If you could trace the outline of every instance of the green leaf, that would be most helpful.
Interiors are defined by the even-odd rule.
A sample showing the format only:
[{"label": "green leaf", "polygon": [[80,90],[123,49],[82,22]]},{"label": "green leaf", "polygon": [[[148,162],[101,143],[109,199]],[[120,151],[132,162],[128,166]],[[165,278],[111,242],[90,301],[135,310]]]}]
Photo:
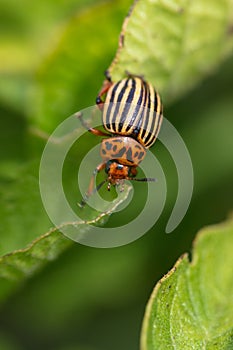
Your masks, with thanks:
[{"label": "green leaf", "polygon": [[48,262],[54,260],[62,252],[73,243],[72,241],[59,232],[59,230],[66,229],[71,226],[75,228],[78,234],[79,233],[83,236],[89,230],[89,226],[93,224],[103,224],[104,222],[127,197],[131,187],[128,187],[128,191],[121,195],[114,201],[111,204],[110,208],[98,215],[96,213],[92,213],[94,218],[88,221],[82,220],[72,222],[62,223],[59,227],[50,229],[46,234],[42,235],[34,241],[26,248],[17,250],[5,255],[0,258],[0,301],[6,297],[15,286],[26,278],[31,276]]},{"label": "green leaf", "polygon": [[64,236],[59,233],[57,229],[51,229],[49,232],[41,236],[26,248],[12,252],[0,258],[0,277],[13,281],[21,280],[24,277],[32,275],[33,272],[43,265],[48,261],[55,259],[59,253],[67,246],[72,243]]},{"label": "green leaf", "polygon": [[141,347],[142,350],[171,349],[229,349],[233,349],[233,257],[232,253],[233,239],[233,219],[223,224],[207,227],[200,232],[195,240],[192,255],[192,260],[190,263],[187,254],[179,259],[172,270],[158,282],[152,294],[147,307],[142,328]]},{"label": "green leaf", "polygon": [[1,198],[4,204],[1,209],[0,214],[1,225],[0,230],[1,241],[0,244],[0,255],[5,254],[17,249],[24,247],[37,237],[48,230],[51,224],[44,210],[40,196],[37,170],[38,166],[38,161],[29,162],[24,164],[19,164],[10,160],[2,162],[0,169],[1,174],[0,179],[0,188]]},{"label": "green leaf", "polygon": [[50,132],[65,118],[83,108],[94,104],[96,96],[103,80],[103,75],[111,60],[116,48],[122,21],[126,13],[129,6],[130,0],[125,1],[122,0],[114,2],[108,2],[93,6],[86,11],[81,12],[72,17],[61,29],[54,45],[52,45],[46,57],[41,63],[36,75],[36,79],[34,89],[32,96],[33,102],[30,106],[30,115],[31,123],[38,128]]},{"label": "green leaf", "polygon": [[64,22],[69,20],[74,14],[80,12],[94,4],[103,1],[101,0],[73,0],[44,1],[32,2],[28,0],[22,0],[19,2],[16,0],[9,1],[5,0],[1,0],[0,5],[0,38],[1,42],[0,51],[0,71],[1,75],[0,86],[0,99],[10,106],[19,111],[25,110],[28,98],[30,99],[31,89],[33,85],[35,71],[40,63],[43,56],[50,50],[51,44],[57,37],[60,33],[61,27],[64,26]]},{"label": "green leaf", "polygon": [[22,347],[18,345],[13,336],[9,336],[9,334],[5,334],[5,333],[1,331],[0,336],[0,349],[3,350],[22,350]]},{"label": "green leaf", "polygon": [[6,0],[2,0],[0,4],[0,36],[1,40],[0,55],[0,72],[13,74],[15,73],[32,71],[38,63],[38,56],[41,56],[49,48],[51,40],[55,34],[54,31],[59,28],[62,22],[69,19],[73,15],[74,11],[79,12],[97,2],[96,0],[60,0],[55,2],[47,1],[32,2],[28,0],[21,0],[20,2],[13,0],[10,2]]},{"label": "green leaf", "polygon": [[124,23],[117,55],[109,70],[114,81],[122,78],[126,71],[143,76],[156,86],[161,93],[163,100],[167,102],[183,94],[205,76],[218,66],[227,55],[232,52],[233,46],[232,24],[233,20],[233,0],[212,0],[204,1],[200,0],[194,1],[181,0],[175,1],[140,0],[136,2],[129,16]]}]

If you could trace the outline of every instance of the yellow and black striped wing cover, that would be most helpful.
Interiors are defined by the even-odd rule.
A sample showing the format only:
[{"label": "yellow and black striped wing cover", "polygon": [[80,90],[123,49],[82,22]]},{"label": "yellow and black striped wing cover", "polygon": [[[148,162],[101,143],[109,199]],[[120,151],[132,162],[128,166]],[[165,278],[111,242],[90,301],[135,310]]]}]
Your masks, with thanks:
[{"label": "yellow and black striped wing cover", "polygon": [[159,95],[151,84],[138,77],[128,77],[112,85],[108,91],[105,99],[102,116],[104,128],[113,134],[117,134],[132,137],[142,144],[146,148],[150,148],[155,141],[159,132],[163,117],[162,112],[162,104]]}]

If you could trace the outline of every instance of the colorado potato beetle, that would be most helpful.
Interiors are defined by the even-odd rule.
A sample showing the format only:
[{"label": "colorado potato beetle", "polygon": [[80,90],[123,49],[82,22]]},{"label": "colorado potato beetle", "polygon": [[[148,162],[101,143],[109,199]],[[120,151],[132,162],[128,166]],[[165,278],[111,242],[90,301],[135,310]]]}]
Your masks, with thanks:
[{"label": "colorado potato beetle", "polygon": [[[124,180],[147,181],[156,181],[152,178],[135,178],[137,171],[137,167],[146,155],[146,149],[152,146],[156,139],[160,129],[163,117],[162,112],[162,104],[159,95],[151,84],[143,79],[143,77],[128,74],[127,77],[115,83],[114,84],[108,76],[103,87],[96,98],[96,104],[102,112],[102,124],[106,132],[89,127],[82,118],[82,114],[80,112],[79,117],[84,127],[90,132],[99,136],[109,137],[102,140],[100,152],[103,162],[97,166],[92,175],[89,187],[85,196],[80,203],[81,208],[85,205],[90,195],[96,191],[106,182],[108,182],[108,191],[112,185],[123,185]],[[108,177],[95,188],[94,183],[96,174],[104,169]]]}]

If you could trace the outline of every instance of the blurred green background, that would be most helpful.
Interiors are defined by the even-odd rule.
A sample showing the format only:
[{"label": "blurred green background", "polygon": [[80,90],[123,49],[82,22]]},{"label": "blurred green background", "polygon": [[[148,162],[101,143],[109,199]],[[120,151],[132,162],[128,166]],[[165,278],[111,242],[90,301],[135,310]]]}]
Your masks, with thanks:
[{"label": "blurred green background", "polygon": [[[0,350],[14,349],[33,350],[39,349],[74,350],[137,349],[145,306],[153,287],[158,279],[169,270],[180,255],[191,248],[191,242],[199,228],[223,220],[232,210],[233,188],[232,184],[233,172],[233,61],[231,56],[193,90],[171,104],[165,104],[165,115],[179,131],[189,149],[193,164],[195,185],[191,205],[184,219],[177,229],[170,234],[165,234],[166,223],[175,201],[177,191],[176,170],[170,156],[159,143],[153,149],[167,175],[168,195],[165,210],[156,225],[143,237],[130,245],[112,249],[95,249],[73,243],[54,261],[45,266],[19,285],[5,287],[3,273],[0,288],[1,292],[0,329]],[[24,247],[34,239],[47,231],[52,226],[43,208],[39,193],[38,178],[38,167],[46,136],[65,118],[78,110],[93,104],[103,80],[103,73],[114,57],[123,20],[132,1],[97,1],[67,0],[31,2],[27,0],[0,0],[0,70],[1,74],[0,87],[1,136],[0,141],[0,177],[1,205],[0,250],[2,255]],[[136,210],[144,194],[143,186],[139,185],[135,187],[134,205],[132,211]],[[75,146],[69,159],[67,179],[76,162]],[[87,135],[83,143],[93,144],[97,142],[91,135]],[[76,177],[71,178],[66,190],[72,192]],[[72,197],[75,202],[79,195],[76,189]]]}]

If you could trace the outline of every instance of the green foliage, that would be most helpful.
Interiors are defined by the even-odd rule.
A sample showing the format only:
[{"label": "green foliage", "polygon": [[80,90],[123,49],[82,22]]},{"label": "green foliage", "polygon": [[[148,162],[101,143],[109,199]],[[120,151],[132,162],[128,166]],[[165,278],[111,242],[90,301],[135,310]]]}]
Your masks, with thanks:
[{"label": "green foliage", "polygon": [[202,0],[191,2],[185,0],[159,1],[137,1],[132,11],[132,15],[126,19],[121,35],[122,39],[122,44],[119,49],[115,60],[110,68],[110,72],[114,79],[120,79],[126,70],[135,74],[139,74],[144,76],[154,84],[158,88],[166,102],[179,96],[195,85],[206,74],[215,68],[224,57],[232,51],[233,45],[233,39],[231,33],[232,10],[233,6],[232,1],[225,1],[211,0],[203,2]]},{"label": "green foliage", "polygon": [[141,349],[146,350],[164,349],[164,350],[173,348],[180,349],[231,349],[233,346],[233,314],[232,310],[233,300],[233,275],[232,270],[233,258],[232,254],[233,238],[233,222],[232,220],[223,224],[209,227],[202,230],[197,236],[195,240],[192,255],[192,260],[190,263],[187,254],[186,254],[178,260],[173,269],[159,281],[154,290],[148,304],[144,320],[141,343]]},{"label": "green foliage", "polygon": [[[119,49],[114,63],[110,64],[114,56],[122,23],[131,4],[130,0],[102,1],[68,0],[31,2],[27,0],[9,2],[5,0],[0,3],[1,46],[0,51],[0,109],[1,117],[0,158],[0,191],[2,203],[0,211],[0,282],[1,320],[0,349],[46,349],[132,349],[138,347],[138,337],[145,303],[152,285],[167,271],[181,253],[188,250],[194,234],[203,225],[221,220],[232,207],[233,149],[232,145],[233,75],[232,52],[233,4],[231,0],[202,2],[139,0],[124,25],[124,46]],[[96,95],[102,84],[104,70],[109,67],[114,80],[124,77],[125,70],[146,76],[159,90],[165,105],[165,116],[174,124],[188,146],[194,166],[195,183],[193,200],[185,219],[175,232],[170,235],[164,235],[164,228],[175,198],[177,188],[175,167],[165,149],[158,142],[154,150],[164,170],[168,184],[168,196],[166,210],[156,226],[142,239],[127,246],[112,250],[93,249],[75,244],[67,239],[55,229],[47,216],[42,204],[39,190],[38,171],[41,155],[49,134],[62,121],[72,113],[94,103]],[[78,165],[83,154],[98,142],[92,135],[85,135],[78,145],[74,145],[64,166],[64,186],[68,200],[75,206],[81,196],[75,187]],[[145,187],[141,184],[136,186],[132,207],[120,216],[111,216],[109,225],[117,226],[137,213],[145,195]],[[194,265],[184,258],[177,269],[194,270]],[[222,299],[230,302],[227,289]],[[183,317],[183,308],[177,309]],[[176,279],[176,273],[169,278]]]},{"label": "green foliage", "polygon": [[[35,89],[32,95],[33,100],[32,109],[32,122],[34,126],[46,131],[52,131],[55,125],[64,120],[64,116],[68,116],[80,109],[92,105],[103,78],[104,67],[107,67],[114,54],[120,29],[120,24],[117,20],[120,16],[124,16],[128,7],[127,2],[120,1],[114,5],[110,1],[97,6],[93,6],[90,10],[81,12],[70,18],[60,34],[58,42],[54,49],[41,64],[37,72]],[[95,40],[91,39],[95,32]],[[111,32],[109,34],[109,28],[111,28]]]}]

